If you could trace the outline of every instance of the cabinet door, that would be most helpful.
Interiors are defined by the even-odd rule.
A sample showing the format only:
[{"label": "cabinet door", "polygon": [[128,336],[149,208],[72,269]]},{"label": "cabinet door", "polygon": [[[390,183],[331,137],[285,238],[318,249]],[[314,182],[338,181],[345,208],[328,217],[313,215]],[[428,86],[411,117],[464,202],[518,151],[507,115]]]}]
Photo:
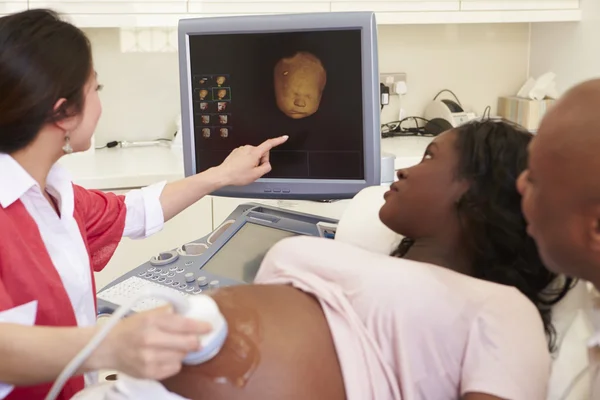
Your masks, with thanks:
[{"label": "cabinet door", "polygon": [[15,0],[17,1],[0,1],[0,15],[5,15],[18,12],[28,10],[28,3],[26,0],[24,1]]},{"label": "cabinet door", "polygon": [[[166,223],[162,231],[148,238],[140,240],[132,240],[124,237],[110,262],[103,271],[95,274],[97,289],[98,290],[118,277],[147,261],[153,256],[162,251],[173,249],[191,241],[198,239],[212,232],[212,212],[211,201],[210,197],[206,197]],[[114,193],[123,194],[119,192]]]},{"label": "cabinet door", "polygon": [[157,0],[137,1],[115,0],[72,0],[68,1],[44,0],[29,0],[29,8],[51,8],[63,14],[82,14],[86,15],[91,14],[150,14],[177,13],[182,14],[187,12],[187,1],[183,0]]},{"label": "cabinet door", "polygon": [[238,15],[261,14],[294,13],[323,12],[329,12],[331,8],[330,0],[310,0],[306,1],[288,0],[189,0],[189,12],[195,14],[206,14],[207,16],[222,15]]},{"label": "cabinet door", "polygon": [[579,0],[461,0],[461,10],[468,11],[505,11],[528,10],[546,10],[579,9]]},{"label": "cabinet door", "polygon": [[315,215],[339,220],[341,217],[350,200],[342,200],[330,203],[323,203],[308,201],[279,200],[243,199],[236,198],[220,197],[212,197],[213,209],[213,223],[215,228],[225,221],[229,214],[234,211],[237,206],[246,203],[258,203],[293,211],[311,214]]},{"label": "cabinet door", "polygon": [[460,0],[399,0],[391,1],[369,0],[332,0],[331,5],[331,11],[363,11],[386,12],[410,12],[433,11],[458,11],[460,6]]}]

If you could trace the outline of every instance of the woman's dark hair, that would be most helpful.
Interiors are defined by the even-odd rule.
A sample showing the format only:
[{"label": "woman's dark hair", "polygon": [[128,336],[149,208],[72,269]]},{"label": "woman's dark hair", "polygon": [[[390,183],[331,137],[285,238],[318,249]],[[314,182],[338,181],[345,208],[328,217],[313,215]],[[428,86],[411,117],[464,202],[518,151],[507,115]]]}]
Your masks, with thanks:
[{"label": "woman's dark hair", "polygon": [[[61,20],[57,13],[49,10],[35,9],[14,14],[0,18],[0,153],[12,153],[26,147],[34,140],[44,124],[58,121],[66,117],[80,114],[84,105],[84,88],[90,77],[93,69],[90,42],[82,31],[70,24]],[[59,109],[54,110],[56,102],[63,97],[67,100]]]},{"label": "woman's dark hair", "polygon": [[[574,284],[573,279],[561,277],[545,268],[540,257],[534,240],[527,234],[525,221],[521,207],[521,197],[516,188],[517,177],[527,168],[528,157],[527,147],[533,135],[521,127],[506,121],[484,120],[467,123],[455,129],[457,137],[456,142],[459,158],[456,177],[470,180],[470,187],[457,203],[456,210],[463,228],[463,237],[473,263],[472,268],[474,277],[514,287],[531,300],[539,310],[549,342],[549,349],[554,350],[556,333],[552,324],[551,307],[563,298]],[[394,252],[394,256],[403,257],[415,241],[406,237]]]}]

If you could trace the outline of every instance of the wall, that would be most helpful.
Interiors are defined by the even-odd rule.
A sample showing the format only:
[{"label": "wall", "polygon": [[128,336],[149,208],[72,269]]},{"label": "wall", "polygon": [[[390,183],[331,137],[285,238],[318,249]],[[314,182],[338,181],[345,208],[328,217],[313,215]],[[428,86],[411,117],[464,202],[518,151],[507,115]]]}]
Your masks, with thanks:
[{"label": "wall", "polygon": [[531,76],[536,77],[545,72],[552,71],[557,74],[557,87],[560,92],[584,80],[600,76],[600,19],[600,0],[580,0],[583,13],[583,21],[579,23],[548,23],[532,24],[531,41],[531,51],[530,68]]},{"label": "wall", "polygon": [[[529,24],[477,24],[473,25],[450,25],[380,26],[379,34],[380,72],[407,72],[409,91],[401,103],[409,115],[421,115],[425,106],[439,90],[446,88],[453,90],[464,105],[481,114],[488,104],[495,110],[497,96],[514,94],[526,78],[528,63]],[[119,31],[115,29],[88,29],[87,33],[92,41],[96,66],[100,81],[105,86],[101,95],[104,106],[104,114],[97,131],[96,147],[112,140],[147,140],[159,137],[166,137],[175,131],[174,119],[179,109],[178,64],[176,53],[121,53]],[[392,121],[398,118],[398,98],[392,98],[392,104],[383,110],[382,121]]]}]

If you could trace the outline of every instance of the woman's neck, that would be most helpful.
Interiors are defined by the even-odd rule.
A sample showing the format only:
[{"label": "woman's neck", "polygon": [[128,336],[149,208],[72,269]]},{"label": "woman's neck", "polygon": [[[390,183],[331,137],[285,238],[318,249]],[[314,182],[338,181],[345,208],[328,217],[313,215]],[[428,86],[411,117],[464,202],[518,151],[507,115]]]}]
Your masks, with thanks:
[{"label": "woman's neck", "polygon": [[442,245],[432,239],[419,239],[414,242],[403,258],[415,261],[427,263],[440,266],[465,274],[470,275],[472,271],[471,263],[464,250],[458,243],[451,245]]},{"label": "woman's neck", "polygon": [[48,151],[48,147],[43,144],[35,143],[10,155],[21,165],[21,166],[38,184],[44,192],[46,189],[46,183],[49,172],[53,165],[57,162],[61,155],[55,155]]}]

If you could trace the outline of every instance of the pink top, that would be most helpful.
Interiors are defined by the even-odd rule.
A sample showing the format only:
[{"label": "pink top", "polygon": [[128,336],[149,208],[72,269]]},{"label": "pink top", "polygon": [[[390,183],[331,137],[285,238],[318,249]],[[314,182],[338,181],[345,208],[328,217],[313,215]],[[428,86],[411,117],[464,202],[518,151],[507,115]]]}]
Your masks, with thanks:
[{"label": "pink top", "polygon": [[453,400],[469,392],[480,392],[511,400],[532,400],[545,399],[551,364],[542,322],[537,310],[531,302],[514,288],[479,280],[439,267],[377,254],[333,240],[308,237],[296,237],[283,240],[273,247],[265,258],[255,283],[290,284],[318,298],[327,317],[340,362],[349,400],[417,400]]}]

